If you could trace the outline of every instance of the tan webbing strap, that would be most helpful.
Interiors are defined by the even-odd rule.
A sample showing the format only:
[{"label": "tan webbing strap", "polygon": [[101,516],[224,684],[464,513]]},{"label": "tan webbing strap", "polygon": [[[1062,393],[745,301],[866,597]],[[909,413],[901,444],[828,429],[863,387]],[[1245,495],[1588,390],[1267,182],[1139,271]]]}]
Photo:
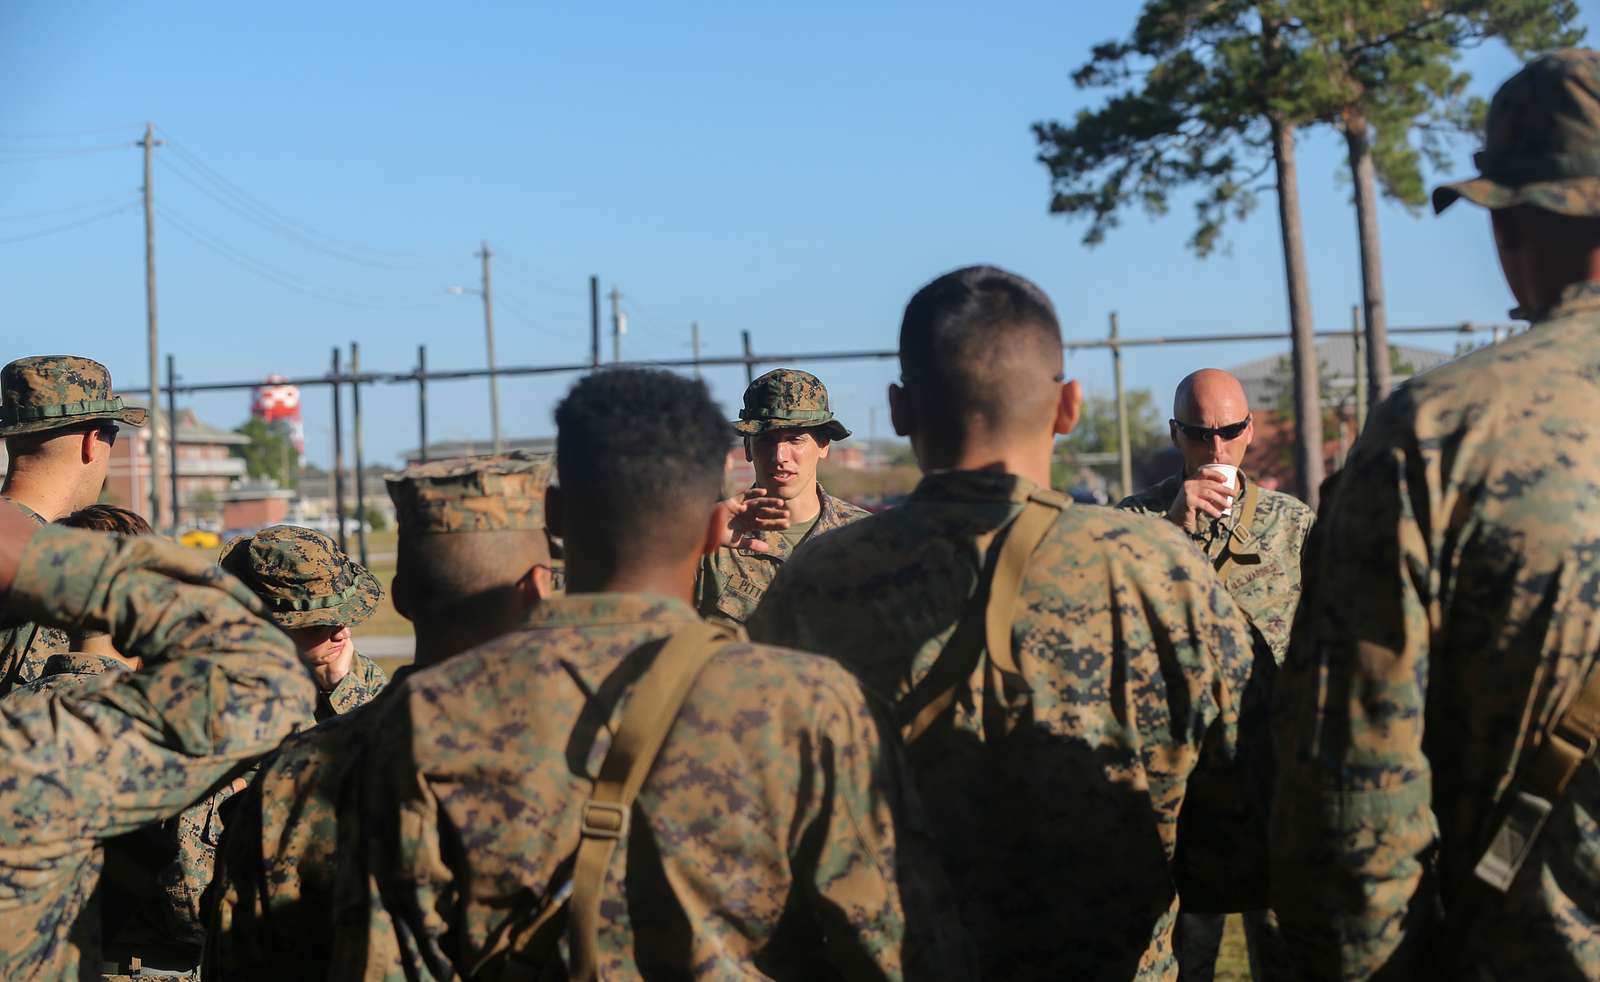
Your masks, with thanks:
[{"label": "tan webbing strap", "polygon": [[657,654],[648,671],[635,683],[591,796],[581,811],[580,843],[576,852],[570,882],[532,921],[507,931],[495,945],[478,959],[474,974],[499,954],[509,951],[512,958],[501,974],[503,978],[517,977],[531,966],[517,956],[531,939],[564,909],[568,911],[567,933],[572,957],[567,977],[574,980],[594,979],[597,973],[600,900],[608,868],[619,843],[628,836],[630,810],[685,700],[706,663],[727,643],[736,640],[732,630],[708,623],[694,623],[673,634]]},{"label": "tan webbing strap", "polygon": [[[986,671],[986,689],[993,698],[985,702],[986,729],[991,719],[991,710],[998,712],[1005,695],[1004,676],[1020,676],[1020,669],[1012,648],[1012,631],[1016,605],[1029,560],[1061,513],[1061,507],[1053,502],[1031,498],[1007,529],[987,585],[986,600],[981,609],[984,628],[983,637],[988,656]],[[902,736],[908,744],[920,737],[954,701],[961,681],[955,680],[919,709],[911,721],[902,725]],[[970,608],[928,675],[933,678],[939,663],[948,657],[969,662],[961,672],[963,680],[970,671],[970,660],[981,653],[956,650],[959,638],[969,646],[977,634],[968,620],[977,616],[978,608]],[[981,583],[978,592],[983,596],[985,588]]]},{"label": "tan webbing strap", "polygon": [[[1259,497],[1258,489],[1253,481],[1246,481],[1238,518],[1234,526],[1247,532],[1251,531]],[[1225,577],[1230,567],[1236,564],[1233,548],[1233,531],[1230,529],[1222,557],[1216,568],[1219,577]]]},{"label": "tan webbing strap", "polygon": [[1581,766],[1595,755],[1600,745],[1600,667],[1591,667],[1588,677],[1568,708],[1557,717],[1528,767],[1508,791],[1508,804],[1505,814],[1474,870],[1475,877],[1502,893],[1507,890],[1532,852],[1545,822]]}]

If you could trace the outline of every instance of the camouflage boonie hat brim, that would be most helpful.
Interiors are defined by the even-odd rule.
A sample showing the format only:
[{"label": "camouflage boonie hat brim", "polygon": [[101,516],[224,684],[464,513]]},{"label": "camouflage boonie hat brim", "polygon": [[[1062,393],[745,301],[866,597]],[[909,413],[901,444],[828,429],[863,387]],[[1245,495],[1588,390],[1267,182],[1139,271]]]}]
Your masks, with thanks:
[{"label": "camouflage boonie hat brim", "polygon": [[443,533],[545,529],[545,496],[554,473],[554,456],[515,451],[491,457],[450,459],[413,466],[397,474],[385,476],[388,492],[396,507],[397,523],[402,534]]},{"label": "camouflage boonie hat brim", "polygon": [[126,406],[120,397],[112,395],[109,371],[99,362],[79,356],[57,355],[27,357],[13,361],[0,370],[0,437],[20,435],[69,427],[96,420],[109,420],[143,427],[147,417],[146,409]]},{"label": "camouflage boonie hat brim", "polygon": [[1436,214],[1462,198],[1491,210],[1526,205],[1573,217],[1600,217],[1600,53],[1575,49],[1538,57],[1502,85],[1494,97],[1488,114],[1484,149],[1473,158],[1482,176],[1439,186],[1431,196]]},{"label": "camouflage boonie hat brim", "polygon": [[749,436],[775,430],[820,428],[834,441],[847,439],[852,434],[832,413],[826,388],[816,376],[799,370],[779,369],[767,373],[752,381],[745,391],[739,419],[731,424],[737,432]]},{"label": "camouflage boonie hat brim", "polygon": [[320,625],[357,626],[371,616],[382,596],[382,588],[370,571],[343,553],[328,535],[303,527],[278,525],[230,541],[223,548],[218,565],[242,581],[267,607],[270,619],[281,628],[290,629]]}]

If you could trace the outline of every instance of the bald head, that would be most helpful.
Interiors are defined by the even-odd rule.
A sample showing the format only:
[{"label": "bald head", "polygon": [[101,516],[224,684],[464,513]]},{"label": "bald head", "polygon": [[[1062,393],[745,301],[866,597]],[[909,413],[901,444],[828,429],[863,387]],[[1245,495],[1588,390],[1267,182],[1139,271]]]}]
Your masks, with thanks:
[{"label": "bald head", "polygon": [[1208,368],[1193,372],[1180,382],[1174,394],[1171,433],[1173,443],[1183,455],[1187,471],[1191,473],[1205,464],[1222,463],[1240,466],[1254,432],[1247,397],[1239,380],[1227,371]]}]

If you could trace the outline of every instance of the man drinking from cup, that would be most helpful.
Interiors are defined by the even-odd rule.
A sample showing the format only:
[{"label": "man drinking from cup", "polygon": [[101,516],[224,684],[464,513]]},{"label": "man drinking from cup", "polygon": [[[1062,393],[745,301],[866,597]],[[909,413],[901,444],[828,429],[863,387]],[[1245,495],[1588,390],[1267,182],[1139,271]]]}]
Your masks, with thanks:
[{"label": "man drinking from cup", "polygon": [[[1182,471],[1121,501],[1117,507],[1163,518],[1180,528],[1209,557],[1232,597],[1271,649],[1274,659],[1282,664],[1301,591],[1301,551],[1315,518],[1311,509],[1290,495],[1267,489],[1252,481],[1240,467],[1253,436],[1253,423],[1244,389],[1232,374],[1218,369],[1202,369],[1183,378],[1175,393],[1170,435],[1184,462]],[[1223,928],[1223,916],[1184,900],[1174,941],[1182,978],[1210,980]],[[1263,980],[1281,977],[1283,953],[1273,923],[1267,911],[1245,911],[1244,919],[1253,977]]]}]

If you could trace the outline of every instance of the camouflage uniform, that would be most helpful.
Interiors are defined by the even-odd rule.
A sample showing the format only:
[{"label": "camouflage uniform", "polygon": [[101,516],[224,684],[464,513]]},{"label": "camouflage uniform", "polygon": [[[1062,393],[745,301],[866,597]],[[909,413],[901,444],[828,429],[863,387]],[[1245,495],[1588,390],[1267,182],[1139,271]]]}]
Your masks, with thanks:
[{"label": "camouflage uniform", "polygon": [[[851,675],[831,660],[738,642],[717,652],[694,684],[637,799],[630,832],[612,862],[600,905],[599,977],[964,978],[968,973],[960,931],[911,808],[902,759]],[[452,978],[467,972],[516,913],[560,890],[579,839],[580,815],[636,679],[665,638],[698,620],[692,608],[679,599],[646,594],[595,593],[554,598],[540,605],[522,629],[404,680],[380,711],[364,762],[351,853],[363,845],[365,869],[343,868],[334,976],[376,979]],[[564,940],[531,977],[559,977],[569,956]]]},{"label": "camouflage uniform", "polygon": [[120,538],[48,526],[33,535],[6,601],[7,609],[38,621],[109,632],[119,650],[144,658],[148,668],[68,690],[27,692],[0,701],[0,933],[0,978],[53,980],[91,975],[98,966],[100,921],[92,907],[103,867],[102,843],[111,837],[169,818],[196,800],[240,762],[268,750],[293,728],[311,723],[314,690],[287,639],[260,616],[260,604],[230,577],[154,537]]},{"label": "camouflage uniform", "polygon": [[[88,358],[61,355],[28,357],[13,361],[0,370],[0,439],[104,420],[141,427],[147,418],[145,409],[123,406],[120,397],[112,397],[110,375],[105,366]],[[19,622],[0,613],[0,697],[22,682],[38,678],[47,654],[67,648],[66,633],[57,627]],[[42,525],[47,520],[19,502],[12,501]]]},{"label": "camouflage uniform", "polygon": [[[230,807],[211,906],[206,913],[208,932],[205,960],[207,977],[280,979],[321,976],[329,958],[332,918],[332,879],[339,824],[338,792],[369,734],[376,709],[412,669],[407,667],[362,711],[324,721],[311,731],[293,737],[262,767],[247,790]],[[553,468],[550,456],[518,452],[495,458],[435,462],[414,467],[387,480],[402,537],[443,533],[484,533],[484,548],[492,548],[495,532],[544,528],[544,496]]]},{"label": "camouflage uniform", "polygon": [[[1444,977],[1600,978],[1600,764],[1592,757],[1581,767],[1506,894],[1495,893],[1472,875],[1515,776],[1520,783],[1555,717],[1595,665],[1600,635],[1600,423],[1600,282],[1572,284],[1528,332],[1410,380],[1376,410],[1324,508],[1308,551],[1306,592],[1273,717],[1279,775],[1271,818],[1274,904],[1306,978],[1366,978],[1381,969],[1407,978],[1422,965]],[[1436,208],[1462,196],[1495,207],[1521,203],[1600,218],[1600,54],[1566,52],[1537,59],[1502,87],[1489,110],[1487,150],[1477,158],[1487,177],[1435,192]],[[1439,903],[1458,920],[1439,946],[1435,909]],[[1542,181],[1565,168],[1587,168],[1582,179]]]},{"label": "camouflage uniform", "polygon": [[[1284,658],[1301,589],[1301,553],[1316,514],[1294,496],[1256,486],[1252,489],[1258,497],[1250,529],[1238,527],[1237,521],[1243,510],[1244,495],[1235,498],[1233,515],[1220,519],[1199,515],[1198,530],[1189,536],[1217,568],[1234,600],[1267,641],[1279,663]],[[1123,499],[1116,507],[1164,519],[1186,478],[1181,472]],[[1243,472],[1239,473],[1247,488],[1251,487]]]},{"label": "camouflage uniform", "polygon": [[[793,550],[832,530],[867,516],[866,510],[828,495],[818,482],[817,489],[821,509],[816,522],[796,546],[775,531],[760,535],[771,551],[762,554],[741,548],[721,548],[703,559],[695,587],[697,610],[707,620],[738,625],[747,621],[776,574]],[[851,433],[833,416],[825,387],[813,374],[791,369],[777,369],[757,378],[746,388],[739,420],[733,423],[734,429],[747,437],[778,429],[816,428],[833,441],[847,439]]]},{"label": "camouflage uniform", "polygon": [[[1062,510],[1027,566],[1011,634],[1023,677],[1007,676],[1002,691],[988,693],[983,664],[958,683],[956,704],[911,746],[912,765],[987,975],[997,978],[1174,978],[1171,934],[1177,904],[1174,865],[1181,808],[1187,828],[1199,807],[1190,775],[1234,779],[1244,698],[1256,662],[1270,673],[1271,655],[1253,651],[1249,627],[1204,559],[1175,528],[1107,509],[1074,505],[1065,497],[1003,472],[947,471],[926,475],[907,502],[830,535],[798,555],[780,572],[748,627],[752,639],[819,651],[840,658],[874,691],[894,699],[903,721],[914,715],[925,682],[971,602],[998,533],[1033,499]],[[1020,724],[998,739],[987,736],[984,717],[988,703],[1010,706]],[[1242,834],[1249,824],[1231,816],[1218,826]]]}]

